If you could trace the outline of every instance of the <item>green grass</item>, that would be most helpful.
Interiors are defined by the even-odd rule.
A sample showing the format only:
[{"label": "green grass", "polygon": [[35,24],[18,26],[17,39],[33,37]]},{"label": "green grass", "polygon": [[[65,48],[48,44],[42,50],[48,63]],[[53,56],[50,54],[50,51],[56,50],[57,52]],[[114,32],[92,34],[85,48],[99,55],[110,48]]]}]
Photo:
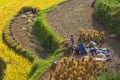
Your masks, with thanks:
[{"label": "green grass", "polygon": [[120,72],[116,72],[118,73],[115,73],[103,74],[96,79],[98,80],[120,80]]},{"label": "green grass", "polygon": [[96,1],[94,9],[94,13],[97,18],[98,20],[99,18],[99,21],[107,27],[112,30],[119,36],[120,36],[120,0],[96,0]]},{"label": "green grass", "polygon": [[45,13],[48,11],[46,10],[52,9],[50,8],[39,12],[38,16],[39,14],[39,16],[36,21],[35,26],[34,30],[35,29],[34,33],[35,31],[36,36],[37,36],[39,41],[41,42],[43,47],[45,48],[50,52],[54,52],[54,49],[55,51],[58,47],[58,43],[60,39],[58,36],[59,35],[57,35],[52,31],[50,27],[47,23],[46,20],[46,19],[45,15],[46,17]]}]

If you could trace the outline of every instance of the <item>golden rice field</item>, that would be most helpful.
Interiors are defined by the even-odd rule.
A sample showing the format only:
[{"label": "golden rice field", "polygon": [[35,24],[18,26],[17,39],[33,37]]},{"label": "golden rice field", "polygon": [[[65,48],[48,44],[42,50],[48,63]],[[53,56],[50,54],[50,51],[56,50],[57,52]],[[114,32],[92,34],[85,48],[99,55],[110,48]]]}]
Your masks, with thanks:
[{"label": "golden rice field", "polygon": [[23,58],[23,57],[16,54],[15,53],[14,51],[10,49],[3,43],[2,38],[2,32],[4,27],[8,20],[9,21],[12,17],[12,16],[16,14],[18,10],[19,11],[22,7],[27,6],[34,6],[40,9],[44,9],[48,7],[61,1],[63,0],[0,0],[0,56],[5,62],[7,66],[5,70],[4,80],[28,80],[27,77],[30,70],[31,64],[27,59]]}]

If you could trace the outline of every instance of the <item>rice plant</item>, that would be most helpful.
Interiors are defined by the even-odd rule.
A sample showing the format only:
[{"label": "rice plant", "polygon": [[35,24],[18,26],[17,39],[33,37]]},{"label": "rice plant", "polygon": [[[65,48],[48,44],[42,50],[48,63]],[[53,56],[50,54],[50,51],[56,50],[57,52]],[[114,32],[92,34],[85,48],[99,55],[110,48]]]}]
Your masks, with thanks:
[{"label": "rice plant", "polygon": [[103,62],[97,61],[93,59],[91,53],[90,55],[89,53],[88,58],[86,61],[86,56],[83,57],[77,60],[73,56],[69,58],[65,57],[61,60],[59,61],[57,66],[55,70],[52,72],[51,73],[50,80],[59,80],[57,79],[62,80],[92,80],[97,79],[97,77],[100,73],[101,71],[106,72],[107,72],[107,67],[105,62]]}]

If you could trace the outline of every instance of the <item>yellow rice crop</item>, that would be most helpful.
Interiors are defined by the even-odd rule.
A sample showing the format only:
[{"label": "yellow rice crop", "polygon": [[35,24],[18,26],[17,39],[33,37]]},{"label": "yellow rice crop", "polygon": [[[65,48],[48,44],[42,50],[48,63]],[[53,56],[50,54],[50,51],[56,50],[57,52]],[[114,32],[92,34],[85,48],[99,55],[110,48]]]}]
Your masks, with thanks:
[{"label": "yellow rice crop", "polygon": [[5,70],[4,80],[28,80],[27,77],[28,73],[30,69],[31,63],[26,59],[21,56],[20,56],[16,54],[15,53],[14,51],[10,49],[3,43],[2,38],[2,33],[4,26],[7,22],[8,21],[12,18],[12,16],[16,14],[16,12],[20,10],[22,7],[29,6],[34,6],[40,9],[44,9],[48,7],[61,1],[63,0],[0,0],[0,56],[5,62],[7,66]]},{"label": "yellow rice crop", "polygon": [[11,1],[12,0],[0,0],[0,7],[5,5]]}]

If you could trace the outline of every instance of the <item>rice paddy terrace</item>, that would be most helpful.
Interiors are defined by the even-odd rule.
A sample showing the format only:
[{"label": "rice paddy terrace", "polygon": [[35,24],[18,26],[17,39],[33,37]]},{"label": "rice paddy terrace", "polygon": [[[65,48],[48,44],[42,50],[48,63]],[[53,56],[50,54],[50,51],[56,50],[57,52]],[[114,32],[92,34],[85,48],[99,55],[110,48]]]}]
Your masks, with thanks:
[{"label": "rice paddy terrace", "polygon": [[[5,44],[4,43],[3,34],[5,26],[7,26],[9,22],[7,21],[9,21],[13,18],[15,14],[17,14],[20,9],[27,6],[34,6],[41,10],[46,8],[52,5],[60,2],[60,0],[51,0],[53,1],[47,0],[39,0],[35,1],[31,0],[27,1],[23,0],[15,1],[17,0],[0,0],[0,20],[1,18],[0,27],[0,38],[1,36],[0,41],[0,58],[2,58],[2,59],[5,63],[6,67],[5,70],[3,70],[5,74],[3,76],[3,80],[28,80],[28,76],[30,69],[32,63],[27,59],[20,55],[12,49]],[[14,41],[9,39],[11,38],[10,37],[13,38],[10,36],[8,39],[9,40],[10,40],[13,44]],[[6,33],[10,32],[7,29]],[[14,45],[15,48],[16,44],[16,42]],[[17,50],[20,50],[20,46],[19,49]],[[8,33],[7,35],[9,35]],[[24,53],[24,50],[23,51]]]},{"label": "rice paddy terrace", "polygon": [[[91,8],[91,3],[92,5],[93,0],[68,0],[68,1],[59,5],[54,9],[52,11],[48,12],[46,16],[46,20],[51,27],[53,31],[57,33],[60,37],[64,39],[65,38],[70,38],[71,33],[73,35],[74,35],[75,40],[75,44],[77,44],[77,39],[78,41],[80,29],[84,29],[87,30],[91,29],[92,30],[94,29],[100,32],[103,31],[105,34],[106,40],[104,44],[102,44],[101,48],[109,48],[110,50],[110,54],[112,55],[112,59],[109,61],[108,62],[108,66],[109,70],[114,71],[120,70],[120,57],[119,59],[120,53],[120,46],[119,40],[118,40],[114,37],[112,32],[108,30],[102,25],[101,25],[93,15],[93,8]],[[43,58],[45,58],[48,54],[45,49],[41,46],[40,47],[41,43],[40,44],[38,40],[37,42],[36,36],[32,33],[34,33],[32,27],[35,21],[37,15],[35,14],[31,14],[24,13],[16,15],[12,22],[10,26],[10,31],[16,42],[22,46],[24,48],[28,49],[34,53],[36,53],[37,56],[42,59]],[[42,80],[49,80],[49,73],[46,73]]]}]

